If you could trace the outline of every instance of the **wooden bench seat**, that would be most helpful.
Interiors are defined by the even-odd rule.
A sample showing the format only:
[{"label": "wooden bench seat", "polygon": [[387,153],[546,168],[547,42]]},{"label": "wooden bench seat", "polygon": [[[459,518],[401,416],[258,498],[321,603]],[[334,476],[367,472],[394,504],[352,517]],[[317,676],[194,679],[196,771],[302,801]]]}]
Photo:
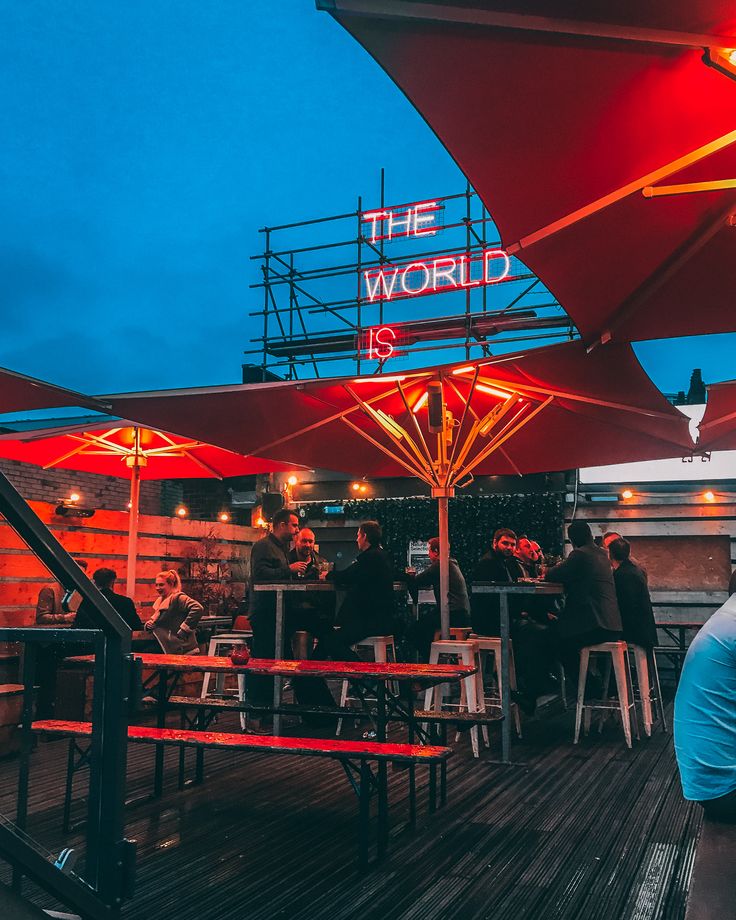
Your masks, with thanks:
[{"label": "wooden bench seat", "polygon": [[[362,869],[368,864],[368,829],[370,798],[374,791],[378,796],[378,843],[379,857],[383,853],[388,837],[388,805],[386,767],[388,763],[415,765],[443,765],[452,753],[448,747],[345,740],[341,739],[297,738],[151,727],[134,725],[128,727],[128,741],[134,743],[186,746],[202,749],[235,750],[261,754],[316,757],[339,760],[359,798],[359,860]],[[55,720],[39,720],[31,724],[33,731],[47,735],[91,738],[92,723]],[[71,797],[71,778],[73,759],[70,753],[65,814]],[[430,784],[430,793],[433,798],[435,784],[433,780]],[[376,774],[371,769],[371,763],[377,764]]]},{"label": "wooden bench seat", "polygon": [[725,920],[736,917],[736,873],[734,869],[736,862],[736,825],[717,822],[706,818],[699,838],[687,902],[686,920]]}]

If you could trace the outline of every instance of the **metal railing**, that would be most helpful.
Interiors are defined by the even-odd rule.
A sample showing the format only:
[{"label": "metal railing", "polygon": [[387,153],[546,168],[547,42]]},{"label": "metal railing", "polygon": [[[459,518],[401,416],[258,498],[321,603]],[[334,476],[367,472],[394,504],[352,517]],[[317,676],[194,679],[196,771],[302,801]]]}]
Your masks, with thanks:
[{"label": "metal railing", "polygon": [[[0,514],[66,591],[77,591],[91,606],[98,629],[1,628],[0,641],[24,643],[22,678],[24,690],[17,810],[15,821],[0,817],[0,857],[13,867],[14,888],[19,889],[23,875],[33,879],[38,885],[85,918],[108,918],[117,916],[124,897],[131,894],[135,859],[135,843],[125,840],[123,818],[127,753],[127,727],[133,675],[130,628],[4,476],[0,472]],[[81,874],[69,869],[69,861],[62,856],[55,860],[26,834],[29,783],[33,740],[32,727],[38,643],[92,643],[95,656],[89,791],[84,868]]]}]

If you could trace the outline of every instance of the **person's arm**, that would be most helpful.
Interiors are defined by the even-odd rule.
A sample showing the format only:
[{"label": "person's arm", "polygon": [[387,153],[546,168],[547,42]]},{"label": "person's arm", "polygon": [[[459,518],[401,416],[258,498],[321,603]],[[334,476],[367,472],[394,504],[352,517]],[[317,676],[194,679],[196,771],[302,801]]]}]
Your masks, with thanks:
[{"label": "person's arm", "polygon": [[548,582],[559,583],[564,585],[568,583],[576,577],[580,570],[581,556],[577,551],[573,550],[571,554],[564,560],[557,565],[547,571],[544,580]]},{"label": "person's arm", "polygon": [[51,625],[68,624],[72,623],[75,617],[75,613],[57,613],[56,594],[52,587],[48,586],[41,589],[38,596],[36,608],[36,624],[43,625]]},{"label": "person's arm", "polygon": [[360,583],[363,577],[362,566],[359,556],[351,565],[340,571],[336,570],[331,573],[330,579],[339,589],[347,589],[355,585]]},{"label": "person's arm", "polygon": [[197,625],[204,612],[203,605],[195,599],[181,593],[177,599],[177,603],[181,606],[184,616],[177,632],[186,636],[195,631]]}]

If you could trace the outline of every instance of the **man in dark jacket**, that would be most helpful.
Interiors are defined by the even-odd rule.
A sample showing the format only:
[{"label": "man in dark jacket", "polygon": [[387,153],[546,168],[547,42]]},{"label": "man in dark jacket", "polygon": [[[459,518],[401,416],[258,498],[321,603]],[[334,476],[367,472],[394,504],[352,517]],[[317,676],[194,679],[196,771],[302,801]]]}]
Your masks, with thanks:
[{"label": "man in dark jacket", "polygon": [[[472,578],[473,583],[480,582],[512,583],[525,576],[524,570],[514,554],[516,547],[516,534],[508,528],[500,528],[494,532],[491,550],[481,558],[477,565]],[[500,632],[500,603],[498,597],[493,595],[473,594],[471,602],[472,618],[472,626],[475,633],[485,636],[498,636]],[[511,613],[514,618],[517,613],[516,604],[510,604]]]},{"label": "man in dark jacket", "polygon": [[[332,626],[334,620],[335,602],[334,593],[306,593],[294,595],[288,607],[289,631],[303,630],[318,638]],[[288,554],[289,564],[299,561],[307,563],[303,574],[298,576],[299,580],[315,582],[325,578],[327,571],[327,560],[315,550],[315,533],[309,528],[303,526],[297,534],[294,547]]]},{"label": "man in dark jacket", "polygon": [[390,558],[381,545],[381,527],[375,520],[361,523],[356,537],[359,553],[355,561],[344,570],[333,572],[331,578],[337,588],[345,591],[346,595],[337,614],[337,628],[324,635],[320,640],[314,654],[314,658],[331,658],[337,660],[357,660],[357,656],[351,647],[367,636],[393,634],[394,626],[393,568]]},{"label": "man in dark jacket", "polygon": [[622,537],[609,542],[608,547],[623,630],[623,639],[650,651],[657,643],[657,632],[645,573],[630,557],[630,543]]},{"label": "man in dark jacket", "polygon": [[[92,574],[92,579],[103,595],[123,619],[132,631],[139,631],[144,628],[136,610],[135,603],[128,597],[115,592],[114,587],[118,574],[111,568],[99,568]],[[74,628],[98,628],[99,624],[90,603],[82,600],[73,623]]]},{"label": "man in dark jacket", "polygon": [[[425,570],[417,575],[407,575],[407,586],[416,604],[419,589],[432,586],[437,606],[412,624],[407,632],[407,640],[418,650],[420,661],[428,661],[432,641],[441,624],[440,607],[440,542],[438,537],[434,537],[428,541],[428,552],[430,564]],[[448,592],[450,623],[451,627],[461,627],[470,625],[470,607],[466,582],[456,560],[451,557],[449,561],[449,585]]]},{"label": "man in dark jacket", "polygon": [[559,645],[558,654],[572,683],[577,684],[579,660],[579,651],[582,647],[622,639],[622,625],[610,563],[606,552],[595,544],[589,525],[583,521],[573,521],[567,531],[573,550],[564,561],[549,570],[544,577],[546,581],[563,584],[566,596],[564,609],[560,613],[557,629]]}]

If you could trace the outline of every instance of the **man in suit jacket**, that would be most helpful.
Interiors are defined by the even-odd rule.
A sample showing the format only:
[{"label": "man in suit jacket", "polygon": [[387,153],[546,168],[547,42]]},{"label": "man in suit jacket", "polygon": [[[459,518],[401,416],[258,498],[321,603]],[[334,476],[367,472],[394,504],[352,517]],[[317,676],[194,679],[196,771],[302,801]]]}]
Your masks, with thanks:
[{"label": "man in suit jacket", "polygon": [[558,627],[560,638],[567,644],[578,649],[588,645],[621,639],[622,625],[610,563],[606,552],[595,544],[589,525],[583,521],[573,521],[568,528],[568,537],[574,549],[565,560],[546,573],[545,581],[563,584],[566,596],[565,609],[560,614]]},{"label": "man in suit jacket", "polygon": [[650,650],[657,644],[657,632],[645,572],[630,557],[631,545],[626,539],[620,537],[608,543],[609,553],[623,629],[623,636],[626,641]]},{"label": "man in suit jacket", "polygon": [[337,660],[357,660],[358,656],[350,647],[367,636],[392,634],[394,629],[393,567],[390,558],[381,545],[381,527],[375,520],[361,523],[356,537],[359,553],[355,561],[344,570],[333,572],[330,578],[338,588],[347,592],[337,615],[338,629],[326,633],[320,640],[314,654],[314,658],[331,658]]}]

